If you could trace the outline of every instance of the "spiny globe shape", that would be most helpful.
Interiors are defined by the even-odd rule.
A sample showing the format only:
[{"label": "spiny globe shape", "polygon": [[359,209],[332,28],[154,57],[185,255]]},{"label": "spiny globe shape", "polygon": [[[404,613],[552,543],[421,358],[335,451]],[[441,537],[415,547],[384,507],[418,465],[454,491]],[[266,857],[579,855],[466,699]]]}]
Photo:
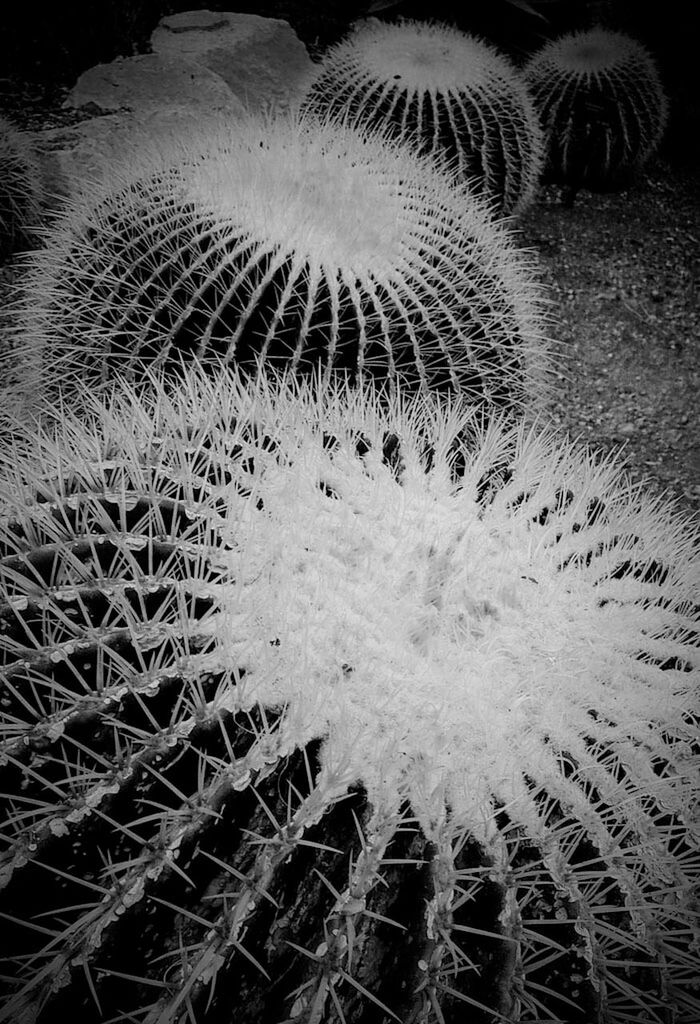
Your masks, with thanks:
[{"label": "spiny globe shape", "polygon": [[109,168],[104,182],[82,190],[47,236],[45,247],[30,258],[17,314],[16,349],[23,354],[17,376],[26,396],[85,378],[98,385],[118,371],[138,378],[145,362],[173,368],[185,354],[205,360],[222,358],[254,372],[260,366],[288,366],[301,374],[321,363],[325,380],[340,371],[354,378],[462,391],[476,401],[515,407],[536,402],[546,390],[551,359],[544,335],[543,304],[530,253],[516,249],[507,230],[493,224],[485,207],[434,165],[381,136],[289,118],[272,122],[255,120],[209,131],[197,140],[176,141],[131,157],[121,170]]},{"label": "spiny globe shape", "polygon": [[625,1024],[645,1006],[645,1020],[696,1024],[700,1003],[692,987],[698,935],[698,535],[690,521],[630,485],[616,466],[523,426],[481,425],[472,408],[416,396],[382,401],[369,389],[205,374],[199,367],[166,387],[155,377],[85,403],[83,418],[57,407],[55,427],[19,430],[2,466],[2,742],[3,1022],[140,1020],[141,1024],[277,1024],[280,1020],[378,1022],[532,1021]]},{"label": "spiny globe shape", "polygon": [[386,128],[420,152],[449,159],[459,176],[488,200],[494,213],[504,214],[519,212],[533,199],[542,166],[543,142],[539,118],[523,78],[506,56],[489,44],[446,25],[405,21],[392,25],[373,20],[360,24],[350,37],[328,50],[305,99],[302,108],[324,118],[342,118],[352,123]]},{"label": "spiny globe shape", "polygon": [[668,103],[654,59],[641,44],[623,33],[596,28],[565,35],[548,43],[528,61],[524,73],[544,124],[547,150],[545,179],[578,188],[613,189],[629,184],[634,174],[652,155],[662,138],[667,119]]},{"label": "spiny globe shape", "polygon": [[25,134],[19,131],[11,120],[0,116],[0,259],[5,259],[22,244],[30,239],[37,228],[40,214],[40,200],[42,189],[40,170],[37,157]]}]

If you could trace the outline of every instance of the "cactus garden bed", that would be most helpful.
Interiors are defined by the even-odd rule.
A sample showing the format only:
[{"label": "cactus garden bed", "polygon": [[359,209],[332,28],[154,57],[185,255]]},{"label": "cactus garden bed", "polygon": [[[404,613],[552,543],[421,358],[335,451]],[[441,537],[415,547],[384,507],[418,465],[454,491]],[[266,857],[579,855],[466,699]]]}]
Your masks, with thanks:
[{"label": "cactus garden bed", "polygon": [[[144,142],[123,167],[112,161],[106,191],[78,190],[26,259],[0,261],[0,906],[0,1023],[277,1024],[694,1024],[700,1018],[697,843],[700,535],[683,509],[700,510],[698,254],[700,191],[691,166],[663,150],[628,190],[599,194],[544,185],[508,227],[495,224],[468,187],[448,179],[422,154],[311,119],[258,123],[187,137],[192,149],[153,157]],[[32,131],[65,123],[60,87],[39,97],[15,82],[11,114]],[[624,446],[635,487],[607,453]],[[536,409],[557,429],[534,428],[527,418]],[[546,282],[549,317],[542,315],[539,274]],[[212,375],[208,352],[229,365]],[[279,366],[298,375],[275,381]]]}]

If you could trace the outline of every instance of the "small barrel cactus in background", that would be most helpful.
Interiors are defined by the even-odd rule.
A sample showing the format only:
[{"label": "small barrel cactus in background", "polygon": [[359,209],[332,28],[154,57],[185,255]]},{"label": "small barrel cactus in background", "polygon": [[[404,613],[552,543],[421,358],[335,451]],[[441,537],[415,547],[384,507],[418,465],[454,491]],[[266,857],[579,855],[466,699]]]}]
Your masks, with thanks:
[{"label": "small barrel cactus in background", "polygon": [[349,38],[328,51],[303,103],[303,109],[325,118],[339,116],[354,123],[387,126],[401,139],[409,142],[421,152],[448,158],[462,178],[488,199],[495,213],[510,214],[523,209],[532,199],[539,180],[543,151],[542,128],[524,79],[506,56],[484,41],[444,25],[404,21],[394,25],[372,20],[362,23]]},{"label": "small barrel cactus in background", "polygon": [[8,118],[0,116],[0,260],[6,259],[11,253],[31,239],[39,223],[42,186],[40,169],[37,157],[25,133],[19,131]]},{"label": "small barrel cactus in background", "polygon": [[700,540],[689,521],[630,485],[615,467],[519,424],[479,423],[472,408],[423,395],[382,400],[370,389],[291,379],[275,383],[189,368],[165,385],[148,372],[144,387],[119,385],[35,433],[20,427],[1,473],[1,746],[2,1022],[269,1024],[295,1020],[363,1024],[511,1021],[626,1024],[632,1019],[697,1024],[700,1000],[693,988],[699,933],[697,848]]},{"label": "small barrel cactus in background", "polygon": [[81,377],[100,382],[116,372],[138,374],[144,361],[168,365],[187,353],[204,360],[215,357],[252,369],[261,364],[288,365],[300,373],[322,363],[327,377],[341,369],[359,379],[401,380],[422,389],[444,388],[463,391],[474,400],[520,407],[545,393],[550,361],[544,330],[543,305],[530,254],[515,247],[507,230],[493,224],[485,206],[430,162],[377,135],[292,119],[247,122],[132,157],[121,172],[111,167],[104,182],[83,189],[47,234],[44,248],[30,257],[17,316],[16,347],[23,356],[17,376],[25,375],[25,392]]},{"label": "small barrel cactus in background", "polygon": [[612,190],[628,185],[656,148],[662,137],[667,119],[667,101],[653,57],[639,42],[620,32],[598,28],[568,34],[550,42],[530,58],[524,72],[544,123],[547,152],[544,179],[573,189]]}]

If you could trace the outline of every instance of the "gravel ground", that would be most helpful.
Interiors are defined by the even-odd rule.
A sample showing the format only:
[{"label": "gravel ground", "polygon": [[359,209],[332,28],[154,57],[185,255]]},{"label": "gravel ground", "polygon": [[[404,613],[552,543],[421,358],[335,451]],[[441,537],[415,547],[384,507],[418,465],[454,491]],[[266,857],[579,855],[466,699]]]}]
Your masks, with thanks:
[{"label": "gravel ground", "polygon": [[632,474],[647,476],[651,486],[674,493],[686,506],[700,510],[700,402],[700,184],[695,170],[675,170],[657,162],[631,192],[602,195],[580,192],[571,209],[562,205],[557,188],[543,189],[539,200],[521,219],[521,241],[539,251],[545,279],[551,288],[555,321],[552,334],[561,344],[564,365],[560,385],[551,407],[552,418],[561,428],[607,450],[623,445]]}]

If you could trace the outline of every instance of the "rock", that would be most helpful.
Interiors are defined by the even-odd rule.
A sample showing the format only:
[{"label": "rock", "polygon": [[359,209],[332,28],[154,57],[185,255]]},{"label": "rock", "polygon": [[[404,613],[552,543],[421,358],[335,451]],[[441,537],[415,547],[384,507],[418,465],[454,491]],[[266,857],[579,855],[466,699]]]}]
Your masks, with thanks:
[{"label": "rock", "polygon": [[314,66],[303,44],[285,21],[255,15],[197,10],[183,12],[163,18],[151,36],[152,51],[164,57],[190,61],[217,74],[249,109],[283,109],[294,106],[300,101],[314,73]]},{"label": "rock", "polygon": [[113,155],[123,153],[126,146],[138,144],[139,139],[173,131],[187,131],[189,124],[200,128],[204,118],[241,117],[247,109],[288,109],[301,99],[315,68],[302,44],[286,21],[256,16],[203,10],[185,12],[164,18],[154,32],[151,40],[154,52],[97,65],[82,74],[64,102],[64,107],[88,110],[96,115],[75,125],[32,134],[42,162],[42,172],[50,197],[66,195],[73,179],[92,174]]},{"label": "rock", "polygon": [[97,65],[82,74],[64,102],[64,107],[82,107],[93,104],[103,111],[115,111],[126,110],[139,116],[165,111],[180,110],[204,112],[240,112],[241,105],[221,78],[208,68],[175,55],[147,54],[128,58],[118,58],[110,63]]}]

